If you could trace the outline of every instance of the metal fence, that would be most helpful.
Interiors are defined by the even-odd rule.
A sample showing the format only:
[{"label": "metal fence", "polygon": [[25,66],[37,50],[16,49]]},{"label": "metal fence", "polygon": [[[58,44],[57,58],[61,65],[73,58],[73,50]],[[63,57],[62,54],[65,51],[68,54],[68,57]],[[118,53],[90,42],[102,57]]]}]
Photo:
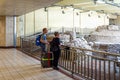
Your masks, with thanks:
[{"label": "metal fence", "polygon": [[[63,46],[61,49],[61,56],[59,62],[59,66],[60,66],[64,69],[70,72],[74,78],[74,74],[76,77],[76,75],[81,77],[87,80],[120,80],[120,63],[117,59],[117,57],[120,57],[120,55],[115,53],[101,52],[102,51],[91,50],[80,48],[74,48],[74,47],[69,49],[69,50],[64,48]],[[35,51],[39,50],[39,46],[38,48],[35,44],[35,37],[29,38],[31,37],[23,37],[25,38],[21,38],[21,49],[24,51],[29,53],[33,53]]]},{"label": "metal fence", "polygon": [[104,57],[100,57],[89,54],[90,53],[103,54],[101,55],[108,56],[116,57],[120,56],[120,55],[113,53],[102,52],[98,51],[85,49],[79,48],[73,48],[69,50],[64,49],[63,48],[61,52],[61,56],[60,60],[59,65],[70,72],[71,72],[72,75],[76,75],[81,77],[87,80],[120,80],[120,69],[119,62],[116,60],[112,60],[108,58]]},{"label": "metal fence", "polygon": [[21,38],[21,49],[26,52],[33,53],[35,51],[39,50],[41,48],[37,46],[36,46],[35,42],[36,36],[32,36],[34,37],[27,37]]}]

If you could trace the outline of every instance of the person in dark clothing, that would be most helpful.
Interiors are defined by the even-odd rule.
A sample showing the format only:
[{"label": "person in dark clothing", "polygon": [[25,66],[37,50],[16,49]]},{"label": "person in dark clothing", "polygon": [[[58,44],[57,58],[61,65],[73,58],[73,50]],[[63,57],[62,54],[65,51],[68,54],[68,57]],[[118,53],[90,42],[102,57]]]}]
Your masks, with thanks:
[{"label": "person in dark clothing", "polygon": [[54,56],[53,65],[53,69],[58,70],[59,70],[58,66],[58,62],[60,57],[61,50],[60,52],[60,42],[59,33],[57,32],[54,33],[55,37],[54,39],[53,37],[52,44],[52,51]]}]

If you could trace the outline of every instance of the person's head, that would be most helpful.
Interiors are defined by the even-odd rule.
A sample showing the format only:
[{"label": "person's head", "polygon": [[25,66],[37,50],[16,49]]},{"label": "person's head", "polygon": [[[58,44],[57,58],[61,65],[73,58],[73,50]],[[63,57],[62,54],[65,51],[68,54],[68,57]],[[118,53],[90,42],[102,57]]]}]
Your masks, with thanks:
[{"label": "person's head", "polygon": [[59,32],[56,32],[54,33],[55,37],[59,37]]},{"label": "person's head", "polygon": [[49,33],[48,32],[47,28],[43,28],[43,34]]}]

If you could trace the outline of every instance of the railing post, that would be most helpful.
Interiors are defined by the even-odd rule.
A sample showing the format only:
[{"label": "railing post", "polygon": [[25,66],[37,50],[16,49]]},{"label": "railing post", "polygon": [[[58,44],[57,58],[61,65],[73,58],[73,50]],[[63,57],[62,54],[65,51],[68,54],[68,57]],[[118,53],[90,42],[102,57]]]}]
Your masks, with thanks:
[{"label": "railing post", "polygon": [[73,76],[74,72],[74,53],[73,52],[75,51],[72,51],[72,57],[71,55],[72,59],[72,77],[75,77]]},{"label": "railing post", "polygon": [[120,65],[119,67],[119,80],[120,78]]},{"label": "railing post", "polygon": [[87,60],[88,66],[87,64],[88,68],[87,71],[88,69],[88,80],[89,78],[89,66],[90,68],[89,63],[90,65],[89,60],[89,56],[87,57],[88,59]]},{"label": "railing post", "polygon": [[110,66],[111,62],[109,61],[108,61],[108,80],[111,80],[110,76],[111,78],[110,74],[111,76],[110,72],[110,68],[111,70]]},{"label": "railing post", "polygon": [[20,46],[22,50],[22,38],[20,36]]},{"label": "railing post", "polygon": [[105,59],[103,62],[104,72],[104,80],[106,79],[106,65],[105,61],[106,63]]},{"label": "railing post", "polygon": [[114,76],[114,80],[116,80],[116,65],[114,61],[113,64],[114,62],[113,67],[114,72],[113,70],[114,74],[113,73]]}]

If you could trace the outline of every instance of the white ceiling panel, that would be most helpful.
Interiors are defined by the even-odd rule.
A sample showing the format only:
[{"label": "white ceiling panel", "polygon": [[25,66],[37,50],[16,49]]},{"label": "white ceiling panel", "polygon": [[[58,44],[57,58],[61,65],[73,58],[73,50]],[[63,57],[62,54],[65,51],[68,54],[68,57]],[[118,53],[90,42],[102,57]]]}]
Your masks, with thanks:
[{"label": "white ceiling panel", "polygon": [[66,6],[67,4],[67,6],[71,5],[75,5],[72,7],[80,9],[87,11],[91,10],[100,11],[102,10],[103,12],[110,13],[116,13],[114,14],[118,13],[120,16],[120,7],[117,7],[117,4],[114,3],[119,3],[120,5],[120,0],[112,0],[115,2],[113,2],[109,0],[104,0],[110,2],[110,4],[103,2],[105,3],[100,3],[96,2],[96,5],[94,1],[95,0],[64,0],[56,4],[62,6]]}]

